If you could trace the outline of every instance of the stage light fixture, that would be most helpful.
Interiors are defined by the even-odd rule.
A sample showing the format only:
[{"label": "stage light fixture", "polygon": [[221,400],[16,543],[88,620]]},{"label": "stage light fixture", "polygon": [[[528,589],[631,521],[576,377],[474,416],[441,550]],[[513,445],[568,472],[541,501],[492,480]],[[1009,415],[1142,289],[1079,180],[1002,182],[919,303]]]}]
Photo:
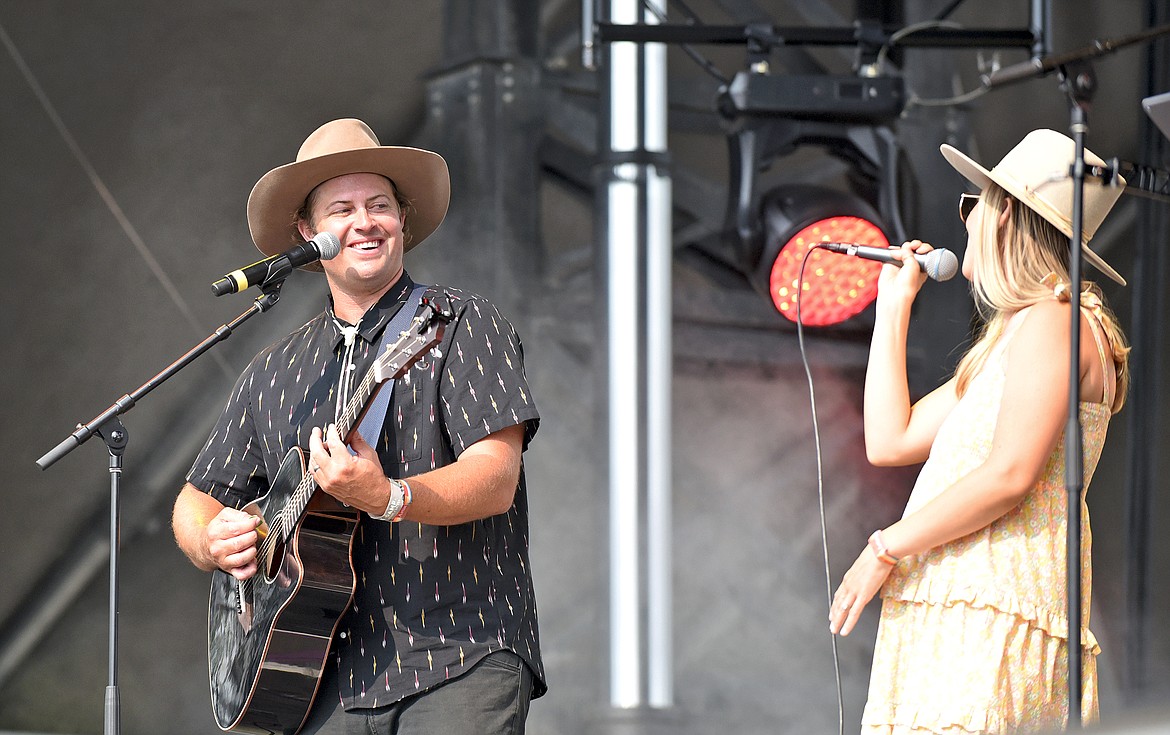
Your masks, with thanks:
[{"label": "stage light fixture", "polygon": [[[766,288],[774,306],[783,316],[795,323],[797,316],[796,295],[801,288],[800,316],[804,325],[818,327],[839,324],[857,315],[876,299],[880,263],[814,248],[818,242],[856,243],[876,247],[889,247],[889,240],[873,207],[856,195],[828,188],[806,185],[784,185],[768,191],[761,197],[760,210],[763,229],[763,244],[752,279],[758,288]],[[798,284],[802,261],[810,250],[802,284]]]}]

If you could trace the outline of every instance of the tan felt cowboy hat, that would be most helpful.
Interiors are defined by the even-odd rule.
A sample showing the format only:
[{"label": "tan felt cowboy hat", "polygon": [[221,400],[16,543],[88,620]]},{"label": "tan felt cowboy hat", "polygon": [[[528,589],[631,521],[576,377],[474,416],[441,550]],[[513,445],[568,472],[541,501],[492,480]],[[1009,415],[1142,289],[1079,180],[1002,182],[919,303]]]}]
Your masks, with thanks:
[{"label": "tan felt cowboy hat", "polygon": [[[435,231],[445,217],[450,197],[450,181],[446,163],[438,153],[410,147],[381,146],[375,134],[364,122],[352,118],[330,121],[311,133],[299,149],[295,162],[277,167],[265,174],[254,186],[247,203],[247,218],[252,238],[260,251],[269,256],[283,252],[303,240],[296,228],[295,216],[312,190],[329,179],[352,173],[375,173],[391,179],[397,191],[412,202],[406,224],[411,236],[403,250],[410,250]],[[320,263],[311,263],[306,269],[321,270]]]},{"label": "tan felt cowboy hat", "polygon": [[[991,182],[998,184],[1013,197],[1038,213],[1067,236],[1072,237],[1072,201],[1073,183],[1069,171],[1075,155],[1075,142],[1057,131],[1042,129],[1030,132],[990,172],[951,145],[943,144],[940,150],[950,164],[963,176],[982,190]],[[1119,174],[1117,186],[1105,186],[1097,179],[1085,178],[1082,236],[1083,258],[1118,283],[1126,285],[1125,279],[1087,245],[1108,213],[1119,198],[1126,183]],[[1106,166],[1105,162],[1086,148],[1085,159],[1088,166]]]}]

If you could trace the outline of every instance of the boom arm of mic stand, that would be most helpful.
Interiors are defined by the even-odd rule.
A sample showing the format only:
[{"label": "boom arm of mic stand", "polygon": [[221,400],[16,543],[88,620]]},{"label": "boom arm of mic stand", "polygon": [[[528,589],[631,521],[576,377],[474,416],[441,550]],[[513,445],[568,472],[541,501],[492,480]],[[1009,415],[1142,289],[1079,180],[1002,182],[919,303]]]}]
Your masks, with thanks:
[{"label": "boom arm of mic stand", "polygon": [[230,336],[234,330],[256,313],[266,311],[278,302],[280,289],[283,284],[282,280],[265,286],[262,293],[247,310],[228,323],[222,325],[197,345],[134,391],[124,395],[88,422],[78,425],[77,429],[55,447],[37,460],[37,465],[44,470],[102,430],[107,423],[130,410],[137,401],[215,345]]},{"label": "boom arm of mic stand", "polygon": [[1087,47],[1074,51],[1034,58],[1028,61],[1003,67],[983,76],[982,80],[985,87],[992,88],[1046,75],[1070,63],[1093,58],[1107,54],[1129,45],[1152,39],[1170,33],[1170,23],[1117,39],[1095,40]]}]

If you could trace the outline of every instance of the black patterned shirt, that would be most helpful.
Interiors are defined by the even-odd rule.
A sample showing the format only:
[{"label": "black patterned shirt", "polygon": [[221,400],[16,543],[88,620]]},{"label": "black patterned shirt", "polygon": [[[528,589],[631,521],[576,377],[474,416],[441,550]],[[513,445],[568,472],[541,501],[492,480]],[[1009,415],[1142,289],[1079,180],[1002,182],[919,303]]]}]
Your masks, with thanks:
[{"label": "black patterned shirt", "polygon": [[[347,709],[384,706],[460,675],[489,653],[505,647],[525,659],[535,675],[534,697],[546,691],[537,627],[537,615],[528,554],[528,507],[523,464],[513,506],[501,515],[453,526],[433,526],[407,520],[396,524],[361,516],[351,551],[358,580],[353,605],[343,617],[333,642],[342,701]],[[451,288],[429,287],[424,295],[455,312],[440,344],[396,380],[377,449],[387,476],[403,478],[453,463],[465,448],[494,432],[520,423],[525,426],[524,449],[538,429],[539,417],[524,373],[522,344],[512,325],[486,299]],[[238,508],[263,495],[289,449],[296,445],[307,449],[310,431],[334,421],[346,348],[341,325],[330,309],[257,355],[235,384],[226,407],[186,479],[226,505]],[[406,274],[362,317],[352,349],[352,375],[363,376],[374,360],[385,326],[405,301],[413,284]]]}]

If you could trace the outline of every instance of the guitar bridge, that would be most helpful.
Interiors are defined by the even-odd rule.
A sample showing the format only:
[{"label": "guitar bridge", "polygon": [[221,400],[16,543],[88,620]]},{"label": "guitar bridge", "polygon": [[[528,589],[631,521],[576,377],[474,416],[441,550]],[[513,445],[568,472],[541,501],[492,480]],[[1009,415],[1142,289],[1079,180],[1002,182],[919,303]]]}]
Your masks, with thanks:
[{"label": "guitar bridge", "polygon": [[252,612],[253,608],[250,602],[245,599],[247,582],[236,580],[235,587],[235,607],[238,621],[242,630],[246,633],[250,632],[252,625]]}]

